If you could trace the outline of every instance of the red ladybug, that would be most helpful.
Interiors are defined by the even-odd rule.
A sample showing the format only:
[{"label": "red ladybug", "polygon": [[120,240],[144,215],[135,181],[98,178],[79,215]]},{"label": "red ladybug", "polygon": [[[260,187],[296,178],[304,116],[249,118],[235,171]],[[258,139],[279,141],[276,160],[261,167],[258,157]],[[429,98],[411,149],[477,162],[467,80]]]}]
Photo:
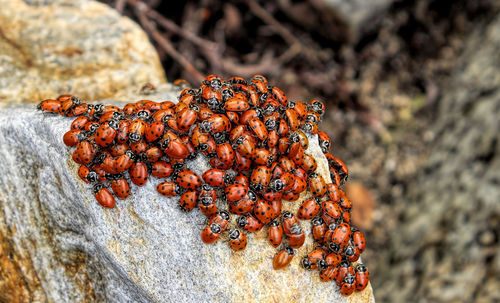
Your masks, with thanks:
[{"label": "red ladybug", "polygon": [[335,220],[339,219],[342,215],[342,210],[340,206],[336,203],[330,200],[326,200],[326,201],[321,202],[321,207],[323,210],[325,214],[326,214]]},{"label": "red ladybug", "polygon": [[89,122],[91,120],[86,116],[82,116],[78,117],[73,121],[71,125],[71,129],[78,129],[80,130],[84,128],[85,124]]},{"label": "red ladybug", "polygon": [[96,152],[96,150],[89,141],[82,141],[77,144],[76,148],[76,152],[78,156],[78,157],[83,164],[89,164],[92,160]]},{"label": "red ladybug", "polygon": [[356,288],[355,285],[355,278],[352,274],[348,273],[345,277],[343,282],[341,285],[340,291],[343,296],[348,296],[352,294]]},{"label": "red ladybug", "polygon": [[310,173],[316,171],[317,167],[317,163],[313,156],[312,156],[308,154],[304,154],[302,163],[300,165],[306,172]]},{"label": "red ladybug", "polygon": [[324,222],[321,217],[316,217],[311,221],[312,225],[312,232],[313,238],[316,242],[320,242],[321,243],[325,234],[328,229],[328,227]]},{"label": "red ladybug", "polygon": [[216,149],[217,155],[220,160],[229,167],[233,165],[235,157],[235,155],[233,149],[229,143],[222,143],[224,144],[219,144]]},{"label": "red ladybug", "polygon": [[293,248],[298,248],[302,246],[304,244],[305,240],[305,233],[302,229],[300,225],[296,223],[292,225],[292,226],[289,234],[287,234],[289,242],[289,245]]},{"label": "red ladybug", "polygon": [[48,99],[43,101],[38,105],[38,109],[40,109],[47,112],[55,113],[59,113],[61,106],[61,101],[58,100]]},{"label": "red ladybug", "polygon": [[252,118],[251,120],[250,118],[249,124],[248,124],[250,128],[258,138],[262,141],[266,140],[268,136],[268,131],[265,125],[260,119],[256,118]]},{"label": "red ladybug", "polygon": [[179,200],[179,205],[181,209],[182,210],[188,212],[194,209],[198,203],[198,192],[194,190],[190,190],[182,194]]},{"label": "red ladybug", "polygon": [[157,161],[164,155],[162,151],[159,147],[155,146],[153,146],[149,148],[143,153],[143,156],[147,162],[155,162]]},{"label": "red ladybug", "polygon": [[355,270],[356,271],[355,276],[355,287],[356,291],[361,291],[365,289],[369,282],[369,273],[366,267],[362,264],[358,264]]},{"label": "red ladybug", "polygon": [[244,214],[249,212],[253,210],[254,206],[255,203],[257,199],[256,195],[252,191],[248,191],[248,193],[243,198],[239,200],[234,202],[228,203],[228,210],[230,213],[237,214]]},{"label": "red ladybug", "polygon": [[94,192],[94,196],[100,205],[106,208],[114,208],[115,206],[115,200],[109,189],[105,188],[101,183],[99,183],[94,186],[93,190]]},{"label": "red ladybug", "polygon": [[126,120],[120,120],[118,130],[117,128],[117,132],[115,140],[119,143],[123,143],[127,142],[129,134],[130,121]]},{"label": "red ladybug", "polygon": [[229,233],[229,244],[231,248],[235,251],[240,251],[245,249],[247,244],[247,238],[244,232],[241,231],[237,229],[232,229]]},{"label": "red ladybug", "polygon": [[130,124],[129,129],[129,137],[130,141],[135,142],[139,141],[143,136],[145,132],[146,128],[146,123],[141,119],[136,119]]},{"label": "red ladybug", "polygon": [[258,199],[255,204],[253,211],[254,216],[263,224],[266,224],[271,222],[271,221],[275,216],[272,208],[269,202],[261,199]]},{"label": "red ladybug", "polygon": [[184,169],[180,171],[178,175],[176,180],[179,185],[184,188],[193,190],[198,188],[202,185],[202,181],[200,177],[195,173],[193,171]]},{"label": "red ladybug", "polygon": [[201,237],[202,241],[207,244],[211,244],[216,242],[219,239],[221,231],[220,225],[216,223],[212,223],[214,224],[207,226],[202,230]]},{"label": "red ladybug", "polygon": [[215,223],[219,224],[222,232],[226,231],[230,218],[230,216],[228,212],[226,211],[219,211],[210,217],[210,218],[208,222],[208,225]]},{"label": "red ladybug", "polygon": [[111,183],[111,187],[115,196],[121,199],[126,199],[130,194],[130,187],[127,180],[122,176],[119,176],[109,182]]},{"label": "red ladybug", "polygon": [[364,234],[360,231],[356,229],[353,229],[352,238],[354,245],[359,251],[361,253],[363,253],[366,247],[366,242]]},{"label": "red ladybug", "polygon": [[322,198],[326,192],[326,184],[322,176],[316,173],[313,173],[309,174],[308,182],[309,188],[311,192],[314,196],[318,198]]},{"label": "red ladybug", "polygon": [[250,107],[249,103],[242,98],[239,98],[235,96],[235,97],[228,98],[224,105],[225,110],[228,111],[235,112],[239,112],[246,111]]},{"label": "red ladybug", "polygon": [[258,219],[249,214],[248,214],[238,218],[238,226],[249,232],[256,232],[262,229],[263,225]]},{"label": "red ladybug", "polygon": [[321,209],[321,207],[318,199],[313,197],[313,198],[306,199],[301,205],[297,213],[297,217],[300,219],[305,220],[309,220],[316,216],[319,212]]},{"label": "red ladybug", "polygon": [[324,265],[320,265],[320,260],[322,264],[323,263],[325,262],[324,260],[327,254],[326,250],[322,248],[316,248],[303,258],[301,262],[301,266],[308,270],[313,269],[317,269],[320,267],[326,266],[326,264]]},{"label": "red ladybug", "polygon": [[145,131],[145,137],[147,142],[153,142],[157,140],[163,136],[164,131],[165,127],[163,122],[161,121],[156,121],[150,124],[147,124]]},{"label": "red ladybug", "polygon": [[199,204],[198,206],[200,210],[205,216],[210,217],[217,213],[218,209],[217,205],[215,204],[215,200],[213,200],[211,196],[204,196],[199,198]]},{"label": "red ladybug", "polygon": [[294,255],[294,251],[291,247],[287,247],[277,252],[273,259],[273,267],[276,271],[277,270],[281,269],[289,265],[292,260]]},{"label": "red ladybug", "polygon": [[203,181],[208,184],[215,187],[221,187],[225,186],[230,185],[233,181],[234,176],[226,171],[219,169],[215,168],[205,171],[202,175]]},{"label": "red ladybug", "polygon": [[252,172],[250,180],[252,184],[257,191],[261,191],[263,189],[268,186],[271,178],[271,173],[269,169],[265,166],[261,165],[254,168]]},{"label": "red ladybug", "polygon": [[341,193],[342,191],[338,188],[337,184],[332,183],[328,183],[326,186],[326,194],[330,200],[336,203],[339,202],[342,196]]},{"label": "red ladybug", "polygon": [[177,185],[173,182],[170,182],[166,181],[166,182],[159,183],[157,187],[157,191],[162,195],[167,197],[171,197],[176,196],[182,194],[183,191],[181,187]]},{"label": "red ladybug", "polygon": [[338,274],[338,267],[337,267],[330,266],[326,268],[321,270],[320,273],[320,280],[323,282],[328,282],[334,280],[335,278]]},{"label": "red ladybug", "polygon": [[337,252],[343,249],[347,245],[349,240],[351,236],[351,229],[349,225],[345,223],[342,223],[338,225],[337,226],[333,233],[331,238],[331,242],[329,246],[332,251]]},{"label": "red ladybug", "polygon": [[343,254],[347,260],[351,262],[355,262],[359,259],[360,255],[359,248],[358,250],[355,246],[349,245],[345,247]]},{"label": "red ladybug", "polygon": [[129,169],[129,173],[132,183],[133,183],[138,186],[142,186],[146,184],[148,177],[148,173],[147,168],[145,163],[141,162],[137,162],[132,164]]},{"label": "red ladybug", "polygon": [[281,244],[283,237],[283,229],[281,224],[277,221],[274,220],[269,223],[268,234],[268,239],[272,246],[276,248],[277,247]]},{"label": "red ladybug", "polygon": [[84,181],[84,182],[89,183],[97,181],[98,177],[96,173],[96,172],[90,170],[87,166],[83,165],[80,165],[78,172],[79,177]]},{"label": "red ladybug", "polygon": [[345,260],[343,260],[339,265],[339,269],[338,273],[336,277],[337,285],[340,285],[344,281],[345,277],[349,274],[353,276],[356,274],[352,265],[349,261]]},{"label": "red ladybug", "polygon": [[79,129],[71,129],[63,135],[63,141],[65,145],[70,147],[75,146],[80,142],[80,136],[83,135],[82,131]]},{"label": "red ladybug", "polygon": [[299,223],[299,222],[296,216],[294,216],[291,212],[287,211],[284,211],[282,217],[282,223],[285,234],[291,234],[291,229],[294,224]]},{"label": "red ladybug", "polygon": [[129,169],[133,164],[134,162],[135,156],[132,151],[128,150],[122,155],[115,159],[113,163],[113,167],[116,173],[120,173],[125,171]]},{"label": "red ladybug", "polygon": [[240,200],[245,197],[245,196],[248,192],[249,187],[241,184],[234,183],[236,184],[234,184],[230,185],[225,188],[225,194],[226,200],[232,202]]}]

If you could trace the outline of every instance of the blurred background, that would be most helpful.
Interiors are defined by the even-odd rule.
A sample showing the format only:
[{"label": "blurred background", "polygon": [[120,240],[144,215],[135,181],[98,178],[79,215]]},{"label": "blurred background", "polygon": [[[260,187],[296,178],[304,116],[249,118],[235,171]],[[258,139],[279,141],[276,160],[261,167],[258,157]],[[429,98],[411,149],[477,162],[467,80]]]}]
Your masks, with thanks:
[{"label": "blurred background", "polygon": [[[283,88],[289,99],[307,101],[313,98],[325,100],[328,110],[320,127],[333,139],[333,155],[347,163],[350,174],[345,190],[354,203],[353,222],[367,234],[368,248],[362,258],[370,270],[375,297],[378,302],[500,302],[500,0],[281,0],[273,1],[251,0],[219,1],[101,0],[116,13],[128,17],[140,25],[155,48],[168,81],[183,78],[195,86],[208,74],[249,77],[255,74],[265,75],[273,85]],[[24,64],[31,67],[41,65],[36,58],[43,50],[34,55],[6,61],[4,55],[25,47],[19,43],[1,43],[14,41],[13,32],[0,30],[0,88],[16,77],[9,72]],[[40,91],[26,96],[20,93],[14,95],[35,101],[64,92],[76,90],[83,83],[66,82],[49,93]],[[89,100],[111,96],[128,82],[116,75],[116,81],[105,90],[87,89]],[[81,77],[71,60],[86,52],[67,48],[60,52],[73,65],[57,77]],[[122,73],[135,84],[147,82],[141,73],[154,74],[135,66]],[[101,47],[114,39],[113,17],[108,30],[90,38],[103,39]],[[15,23],[5,12],[0,14],[0,29]],[[141,50],[142,44],[131,44],[125,47],[147,55],[144,62],[156,56]],[[24,2],[34,5],[66,1],[30,0]],[[66,15],[61,19],[77,24],[78,16]],[[47,76],[50,84],[55,73],[51,70],[39,73]],[[122,59],[108,65],[91,58],[93,62],[112,67],[118,65]],[[49,64],[67,64],[56,56]],[[91,25],[110,21],[98,17]],[[10,96],[0,89],[0,101]],[[99,69],[93,66],[82,74]],[[26,87],[20,87],[19,92],[26,92]],[[12,81],[11,89],[20,81]]]},{"label": "blurred background", "polygon": [[324,99],[328,109],[321,127],[334,140],[333,154],[345,161],[350,171],[347,193],[354,203],[353,220],[368,236],[368,249],[363,258],[370,270],[376,299],[380,302],[500,302],[500,273],[499,238],[500,224],[500,166],[499,162],[500,98],[500,29],[499,0],[461,0],[455,1],[421,0],[395,1],[390,0],[364,1],[321,0],[235,1],[140,1],[108,0],[103,2],[139,23],[148,34],[156,48],[168,79],[183,78],[196,85],[206,74],[214,73],[226,77],[236,75],[248,77],[258,73],[267,76],[272,84],[281,87],[292,100]]}]

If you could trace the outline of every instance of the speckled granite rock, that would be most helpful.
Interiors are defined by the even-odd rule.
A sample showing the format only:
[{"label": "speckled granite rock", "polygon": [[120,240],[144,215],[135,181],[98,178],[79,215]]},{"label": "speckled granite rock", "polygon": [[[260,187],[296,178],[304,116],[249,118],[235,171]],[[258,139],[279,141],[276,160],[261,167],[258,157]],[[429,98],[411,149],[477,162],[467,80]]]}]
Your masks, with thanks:
[{"label": "speckled granite rock", "polygon": [[68,0],[0,0],[0,106],[8,102],[16,102],[29,101],[34,102],[63,93],[69,92],[89,100],[93,100],[113,97],[125,92],[130,88],[137,90],[146,82],[158,84],[166,81],[157,53],[149,42],[146,34],[133,22],[104,4],[89,0],[72,1]]},{"label": "speckled granite rock", "polygon": [[[162,197],[156,193],[156,186],[160,181],[153,178],[143,188],[133,187],[131,196],[125,200],[117,200],[117,208],[105,210],[96,203],[88,186],[79,180],[76,174],[77,168],[71,160],[71,154],[62,142],[62,137],[72,120],[35,111],[33,107],[0,109],[0,170],[9,173],[0,174],[0,231],[4,240],[0,243],[0,266],[11,269],[11,278],[20,282],[1,285],[0,293],[15,294],[21,298],[65,302],[83,301],[144,302],[374,302],[371,287],[346,299],[340,295],[335,283],[321,283],[318,276],[299,267],[299,258],[295,258],[288,269],[277,271],[272,270],[272,260],[275,250],[267,243],[265,231],[249,236],[250,241],[246,251],[234,253],[223,240],[211,245],[202,244],[200,237],[204,216],[196,210],[186,215],[178,209],[176,200]],[[327,169],[327,164],[315,138],[311,138],[308,152],[315,156],[323,174]],[[208,163],[200,156],[188,166],[199,174],[208,167]],[[175,100],[176,92],[168,92],[148,97],[154,100]],[[303,255],[312,245],[310,237],[298,255]],[[309,230],[309,224],[304,224],[305,230]]]},{"label": "speckled granite rock", "polygon": [[477,27],[467,40],[465,49],[439,103],[436,122],[428,131],[435,137],[433,146],[429,146],[429,159],[408,189],[405,200],[397,202],[404,206],[399,226],[387,235],[390,240],[387,250],[378,255],[380,263],[392,264],[387,272],[379,272],[376,285],[378,298],[385,302],[405,302],[417,300],[423,302],[500,302],[500,253],[500,55],[500,13],[496,18]]}]

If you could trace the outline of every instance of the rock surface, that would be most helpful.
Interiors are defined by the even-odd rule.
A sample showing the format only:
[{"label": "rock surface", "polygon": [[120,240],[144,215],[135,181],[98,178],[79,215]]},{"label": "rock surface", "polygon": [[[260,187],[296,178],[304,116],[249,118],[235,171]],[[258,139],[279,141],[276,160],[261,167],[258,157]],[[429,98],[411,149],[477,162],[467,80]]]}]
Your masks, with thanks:
[{"label": "rock surface", "polygon": [[[244,252],[232,252],[223,240],[213,245],[204,245],[199,238],[205,218],[197,211],[186,214],[178,209],[176,200],[162,197],[156,193],[156,186],[160,181],[153,178],[143,188],[133,187],[131,196],[125,200],[117,200],[117,208],[105,210],[96,203],[89,187],[79,180],[69,150],[62,144],[62,135],[69,127],[72,120],[36,111],[33,107],[0,109],[0,169],[6,173],[0,174],[0,217],[0,263],[3,273],[8,269],[12,280],[0,285],[0,291],[7,301],[43,301],[72,302],[76,301],[149,302],[374,302],[371,287],[344,299],[335,283],[321,283],[318,274],[302,270],[297,256],[287,269],[276,271],[272,270],[272,260],[275,250],[267,243],[265,230],[249,237],[249,245]],[[311,138],[308,152],[315,156],[323,173],[328,167],[316,139]],[[188,166],[199,174],[209,165],[200,155]],[[154,100],[175,100],[176,92],[171,89],[159,95],[148,97]],[[312,239],[308,238],[306,245],[299,250],[299,257],[312,247]],[[309,230],[309,224],[304,224],[305,230]],[[290,209],[291,202],[284,205]]]},{"label": "rock surface", "polygon": [[429,147],[429,156],[426,164],[419,171],[418,176],[408,189],[405,201],[398,201],[404,207],[399,225],[388,234],[390,241],[386,251],[379,254],[379,263],[390,264],[390,269],[377,278],[378,299],[387,302],[402,302],[413,301],[417,298],[424,302],[499,302],[500,254],[500,101],[500,14],[491,21],[486,21],[473,32],[467,40],[466,47],[439,103],[436,123],[428,130],[434,137],[434,144]]},{"label": "rock surface", "polygon": [[101,100],[105,98],[115,97],[132,89],[137,90],[147,81],[156,85],[166,81],[157,53],[149,42],[146,34],[132,20],[121,16],[114,10],[104,4],[89,0],[72,1],[68,0],[39,0],[0,0],[0,106],[8,102],[17,102],[28,101],[35,102],[64,93],[71,93],[89,100]]}]

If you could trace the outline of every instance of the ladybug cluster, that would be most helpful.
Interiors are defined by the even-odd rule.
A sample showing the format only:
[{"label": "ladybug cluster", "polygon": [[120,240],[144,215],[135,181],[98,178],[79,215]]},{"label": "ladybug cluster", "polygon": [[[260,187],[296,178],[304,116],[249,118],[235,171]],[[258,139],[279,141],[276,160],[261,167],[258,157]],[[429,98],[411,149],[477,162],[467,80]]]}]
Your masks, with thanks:
[{"label": "ladybug cluster", "polygon": [[[144,186],[151,175],[162,182],[157,185],[157,192],[166,197],[179,196],[179,207],[188,213],[197,207],[208,219],[200,235],[204,243],[211,244],[223,237],[227,238],[230,247],[236,251],[246,249],[248,233],[254,233],[266,227],[270,244],[278,250],[272,262],[275,270],[289,265],[297,249],[305,243],[306,235],[300,220],[312,220],[312,236],[317,246],[300,261],[305,270],[318,270],[321,281],[336,281],[344,296],[366,288],[370,275],[363,264],[354,265],[365,248],[365,238],[363,233],[351,226],[351,203],[340,188],[347,179],[348,171],[344,163],[330,154],[331,141],[325,133],[317,130],[326,106],[321,101],[313,100],[307,103],[289,101],[281,89],[269,85],[265,77],[257,75],[248,80],[234,76],[225,81],[216,75],[209,75],[198,89],[186,88],[181,92],[177,103],[169,101],[157,102],[146,100],[126,104],[123,108],[111,105],[86,104],[70,94],[42,101],[38,107],[45,111],[77,118],[72,122],[70,130],[64,134],[63,141],[67,146],[75,147],[72,158],[79,165],[78,174],[84,182],[93,184],[95,199],[104,207],[111,208],[115,207],[115,198],[124,199],[130,195],[129,181],[138,186]],[[318,135],[320,146],[328,161],[332,183],[326,183],[322,175],[318,174],[316,160],[306,152],[309,142],[308,136]],[[211,167],[200,176],[186,168],[186,163],[199,155],[208,158]],[[282,203],[296,203],[307,188],[313,196],[301,202],[297,212],[282,211]]]}]

